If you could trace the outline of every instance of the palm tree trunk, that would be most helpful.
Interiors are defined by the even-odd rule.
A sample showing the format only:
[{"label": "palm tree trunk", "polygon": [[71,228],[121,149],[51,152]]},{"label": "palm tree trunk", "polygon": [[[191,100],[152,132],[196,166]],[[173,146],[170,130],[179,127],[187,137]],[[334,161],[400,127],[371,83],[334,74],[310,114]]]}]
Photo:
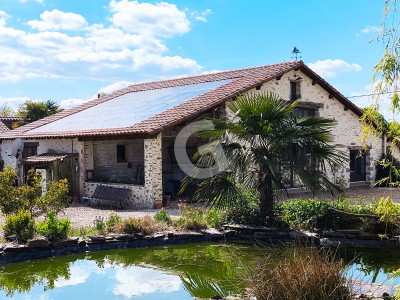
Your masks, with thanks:
[{"label": "palm tree trunk", "polygon": [[260,191],[259,189],[260,199],[260,225],[265,224],[266,218],[268,217],[272,217],[273,213],[274,199],[274,194],[273,189],[272,178],[270,174],[265,174],[267,175],[264,175],[262,180],[259,185]]}]

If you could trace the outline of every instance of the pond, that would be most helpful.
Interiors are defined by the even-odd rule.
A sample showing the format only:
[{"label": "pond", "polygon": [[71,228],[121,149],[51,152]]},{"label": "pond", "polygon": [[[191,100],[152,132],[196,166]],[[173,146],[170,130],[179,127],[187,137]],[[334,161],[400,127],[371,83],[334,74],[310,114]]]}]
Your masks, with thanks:
[{"label": "pond", "polygon": [[[0,299],[93,299],[179,299],[208,298],[212,296],[240,293],[244,287],[241,278],[243,272],[256,257],[285,249],[262,247],[246,243],[201,243],[194,244],[150,248],[130,249],[88,253],[84,254],[12,264],[0,267]],[[370,282],[385,282],[386,286],[400,283],[397,279],[391,281],[387,279],[391,272],[400,268],[400,254],[384,250],[360,250],[346,249],[337,254],[349,263],[348,273],[360,280]]]}]

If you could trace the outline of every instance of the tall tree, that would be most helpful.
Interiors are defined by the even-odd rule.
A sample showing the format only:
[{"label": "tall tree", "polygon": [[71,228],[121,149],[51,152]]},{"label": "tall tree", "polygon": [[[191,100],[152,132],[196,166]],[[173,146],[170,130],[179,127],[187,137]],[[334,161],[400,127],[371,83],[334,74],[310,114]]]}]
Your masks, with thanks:
[{"label": "tall tree", "polygon": [[[196,173],[186,177],[183,183],[182,190],[194,188],[194,199],[222,208],[232,206],[235,199],[241,198],[243,190],[254,192],[259,201],[261,215],[260,222],[265,222],[265,218],[272,213],[274,202],[278,192],[287,190],[284,181],[284,174],[290,172],[306,187],[312,191],[321,190],[338,191],[337,187],[327,179],[326,172],[328,167],[334,167],[341,164],[345,159],[344,155],[333,146],[330,131],[335,121],[319,117],[297,118],[295,112],[298,102],[287,103],[272,93],[239,96],[236,101],[227,103],[228,108],[238,117],[234,120],[228,119],[211,119],[215,129],[202,131],[197,135],[212,141],[220,141],[228,164],[225,171],[210,178],[202,179],[196,179]],[[212,155],[208,153],[200,156],[197,164],[201,167],[214,165],[216,154]],[[298,159],[301,155],[304,159]]]},{"label": "tall tree", "polygon": [[0,105],[0,116],[14,116],[15,114],[15,113],[10,107],[6,105],[2,105],[1,107]]},{"label": "tall tree", "polygon": [[55,102],[51,100],[35,102],[37,101],[27,100],[20,106],[16,114],[21,117],[21,121],[18,123],[18,127],[35,121],[51,115],[59,112],[62,110],[59,105]]}]

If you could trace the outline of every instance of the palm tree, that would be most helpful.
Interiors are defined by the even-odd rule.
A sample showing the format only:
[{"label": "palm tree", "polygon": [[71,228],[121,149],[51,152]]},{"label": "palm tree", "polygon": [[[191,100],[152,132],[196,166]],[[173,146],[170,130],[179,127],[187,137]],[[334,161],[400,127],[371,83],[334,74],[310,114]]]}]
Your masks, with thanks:
[{"label": "palm tree", "polygon": [[[333,120],[319,117],[296,118],[296,109],[298,102],[288,102],[281,100],[273,93],[239,96],[236,100],[226,104],[235,117],[223,119],[210,119],[214,125],[214,130],[203,130],[197,136],[212,141],[220,141],[229,164],[224,171],[210,178],[196,180],[192,174],[184,179],[181,191],[187,191],[194,190],[193,198],[221,209],[234,205],[236,199],[241,198],[244,191],[252,191],[258,199],[260,210],[260,222],[264,223],[267,216],[271,216],[275,199],[278,193],[288,191],[285,182],[285,174],[290,174],[292,179],[296,178],[300,184],[312,191],[327,190],[334,192],[339,190],[326,176],[326,169],[342,164],[345,158],[344,154],[331,145],[332,139],[330,130],[335,123]],[[215,163],[214,156],[209,153],[201,156],[198,154],[198,166],[203,167],[211,166]]]},{"label": "palm tree", "polygon": [[51,100],[43,101],[38,101],[26,100],[19,108],[17,114],[22,120],[18,122],[17,126],[21,126],[43,118],[59,112],[62,110],[59,105],[55,102]]}]

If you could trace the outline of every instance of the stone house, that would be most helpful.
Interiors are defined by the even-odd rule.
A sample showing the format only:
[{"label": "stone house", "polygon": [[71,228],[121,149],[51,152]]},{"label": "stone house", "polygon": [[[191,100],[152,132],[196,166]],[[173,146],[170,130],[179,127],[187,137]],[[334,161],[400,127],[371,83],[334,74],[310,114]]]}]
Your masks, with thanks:
[{"label": "stone house", "polygon": [[[362,127],[359,121],[362,111],[300,60],[263,66],[147,83],[136,84],[43,119],[13,130],[0,132],[1,160],[19,170],[22,179],[28,167],[40,169],[48,180],[65,176],[74,182],[72,193],[77,197],[90,196],[98,184],[130,187],[130,205],[135,208],[148,208],[153,206],[153,201],[161,198],[167,193],[175,196],[185,174],[178,165],[173,149],[176,136],[185,125],[208,116],[219,117],[227,115],[225,103],[233,100],[239,94],[272,91],[286,101],[300,100],[298,113],[305,116],[315,115],[335,119],[337,123],[333,131],[334,143],[340,146],[348,155],[348,162],[328,174],[332,181],[341,181],[348,187],[353,184],[360,183],[371,185],[374,181],[376,163],[387,150],[387,139],[384,133],[377,136],[370,136],[367,141],[367,151],[360,157]],[[13,140],[21,138],[24,144],[23,156],[17,158],[11,155]],[[186,145],[187,152],[192,155],[199,146],[198,141],[192,137]],[[286,183],[291,187],[296,187],[297,183],[293,181]],[[57,171],[63,165],[68,174]]]}]

